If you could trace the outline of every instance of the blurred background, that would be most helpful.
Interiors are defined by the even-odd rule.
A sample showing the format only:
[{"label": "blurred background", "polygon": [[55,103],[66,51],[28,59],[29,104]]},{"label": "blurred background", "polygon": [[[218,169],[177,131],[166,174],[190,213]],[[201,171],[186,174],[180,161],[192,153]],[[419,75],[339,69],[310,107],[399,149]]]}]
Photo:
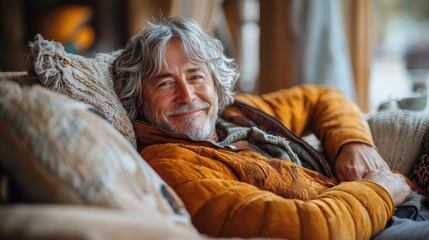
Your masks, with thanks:
[{"label": "blurred background", "polygon": [[193,18],[223,42],[226,53],[237,60],[241,73],[237,90],[259,94],[303,83],[327,85],[338,88],[352,99],[366,112],[376,111],[380,104],[393,100],[402,103],[404,99],[423,96],[426,104],[429,67],[429,1],[424,0],[251,0],[48,0],[0,0],[0,71],[25,71],[25,54],[28,43],[39,33],[45,38],[61,42],[67,52],[90,57],[99,52],[109,52],[123,48],[130,37],[145,26],[145,20],[157,19],[175,15],[180,15]]}]

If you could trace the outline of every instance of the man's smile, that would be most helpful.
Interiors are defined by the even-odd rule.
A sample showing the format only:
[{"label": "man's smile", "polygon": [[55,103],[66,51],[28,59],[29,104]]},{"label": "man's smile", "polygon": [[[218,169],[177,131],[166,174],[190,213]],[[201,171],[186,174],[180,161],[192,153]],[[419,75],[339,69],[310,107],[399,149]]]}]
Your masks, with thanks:
[{"label": "man's smile", "polygon": [[196,109],[194,110],[188,111],[180,113],[173,114],[168,116],[168,118],[188,118],[197,116],[206,109]]}]

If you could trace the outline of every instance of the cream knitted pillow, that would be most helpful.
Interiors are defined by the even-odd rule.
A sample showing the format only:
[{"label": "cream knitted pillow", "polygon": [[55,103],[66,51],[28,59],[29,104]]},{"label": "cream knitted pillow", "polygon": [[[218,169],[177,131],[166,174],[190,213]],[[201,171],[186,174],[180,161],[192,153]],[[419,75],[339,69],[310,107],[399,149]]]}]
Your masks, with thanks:
[{"label": "cream knitted pillow", "polygon": [[139,216],[168,224],[179,223],[193,229],[189,215],[182,202],[174,192],[142,158],[125,138],[103,118],[94,113],[90,105],[75,101],[37,85],[30,87],[21,87],[16,83],[2,79],[0,83],[0,169],[8,176],[15,187],[11,189],[10,201],[45,203],[59,203],[92,205],[127,210]]},{"label": "cream knitted pillow", "polygon": [[100,111],[113,126],[130,141],[133,146],[136,147],[136,141],[134,129],[126,111],[119,100],[117,95],[114,90],[113,81],[110,70],[110,65],[120,53],[120,51],[113,52],[112,54],[98,54],[93,58],[89,58],[65,52],[64,48],[60,43],[43,39],[42,35],[37,35],[34,41],[29,44],[29,51],[27,55],[27,70],[30,76],[36,76],[42,85],[57,92],[59,92],[75,100],[90,104]]},{"label": "cream knitted pillow", "polygon": [[387,162],[391,169],[396,170],[406,175],[408,175],[412,166],[422,152],[422,142],[425,132],[429,125],[429,121],[428,116],[414,112],[406,111],[396,110],[394,111],[384,111],[375,113],[368,118],[368,122],[376,145],[380,154]]}]

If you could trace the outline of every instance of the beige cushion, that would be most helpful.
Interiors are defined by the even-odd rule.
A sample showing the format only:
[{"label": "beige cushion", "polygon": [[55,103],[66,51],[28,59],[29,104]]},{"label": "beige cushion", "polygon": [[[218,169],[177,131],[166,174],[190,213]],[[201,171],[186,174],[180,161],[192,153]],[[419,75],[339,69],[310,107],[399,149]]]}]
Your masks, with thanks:
[{"label": "beige cushion", "polygon": [[27,58],[27,70],[30,76],[36,76],[42,85],[48,88],[61,93],[75,100],[90,104],[100,111],[113,126],[131,142],[134,147],[136,146],[135,132],[126,111],[119,100],[114,90],[112,77],[110,70],[110,65],[120,53],[120,51],[116,51],[110,54],[101,53],[92,58],[66,53],[61,43],[45,40],[42,36],[37,35],[34,41],[30,43]]},{"label": "beige cushion", "polygon": [[143,239],[182,239],[187,240],[204,238],[196,232],[180,226],[167,225],[162,223],[162,219],[156,217],[148,218],[141,218],[132,213],[110,209],[80,206],[50,205],[16,205],[14,206],[0,207],[0,239],[31,240],[29,239],[58,240],[64,239],[71,240],[98,240]]},{"label": "beige cushion", "polygon": [[384,111],[375,113],[368,118],[368,122],[376,145],[380,154],[388,164],[392,170],[396,170],[408,176],[411,168],[422,152],[422,140],[429,125],[429,120],[427,115],[419,114],[415,112],[395,110],[396,111]]},{"label": "beige cushion", "polygon": [[89,105],[75,101],[37,85],[23,87],[11,81],[3,80],[0,83],[0,142],[0,167],[13,184],[11,200],[22,202],[84,204],[125,210],[142,217],[162,218],[165,224],[181,224],[192,228],[189,215],[180,199],[140,156],[126,139],[104,119],[89,109],[94,109]]}]

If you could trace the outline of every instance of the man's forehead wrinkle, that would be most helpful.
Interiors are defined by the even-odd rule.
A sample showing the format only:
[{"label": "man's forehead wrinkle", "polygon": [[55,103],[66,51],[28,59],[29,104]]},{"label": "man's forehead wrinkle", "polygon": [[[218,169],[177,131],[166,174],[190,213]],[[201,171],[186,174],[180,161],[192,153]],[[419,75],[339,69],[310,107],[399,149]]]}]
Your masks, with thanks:
[{"label": "man's forehead wrinkle", "polygon": [[[186,64],[186,72],[193,72],[197,70],[201,70],[203,69],[204,63],[198,62],[194,62],[194,61]],[[161,67],[156,75],[161,74],[164,72],[170,72],[168,64],[165,62]]]},{"label": "man's forehead wrinkle", "polygon": [[202,66],[198,65],[194,66],[193,66],[189,68],[188,68],[186,72],[191,73],[202,71],[203,71],[203,70]]}]

